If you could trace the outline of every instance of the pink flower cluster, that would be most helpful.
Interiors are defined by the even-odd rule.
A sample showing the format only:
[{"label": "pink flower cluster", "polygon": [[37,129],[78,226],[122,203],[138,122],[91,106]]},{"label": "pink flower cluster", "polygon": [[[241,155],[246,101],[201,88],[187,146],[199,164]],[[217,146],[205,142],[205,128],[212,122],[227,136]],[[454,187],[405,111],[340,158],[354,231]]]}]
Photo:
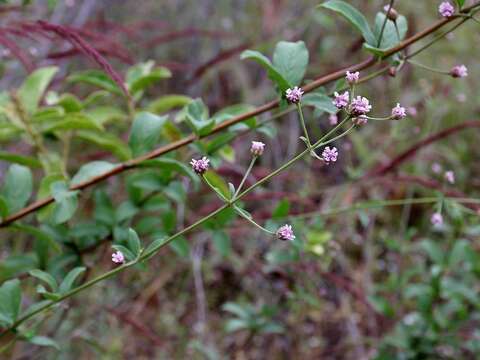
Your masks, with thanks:
[{"label": "pink flower cluster", "polygon": [[286,241],[291,241],[295,239],[295,236],[291,226],[286,224],[282,226],[277,230],[276,235],[279,240]]},{"label": "pink flower cluster", "polygon": [[197,160],[193,159],[192,159],[190,163],[192,167],[193,171],[199,175],[201,175],[205,173],[208,170],[210,161],[209,160],[209,159],[205,157],[201,157],[203,158]]},{"label": "pink flower cluster", "polygon": [[467,77],[468,75],[468,70],[466,66],[464,65],[455,65],[450,71],[450,75],[455,78],[460,78]]},{"label": "pink flower cluster", "polygon": [[358,116],[360,115],[364,115],[371,111],[372,106],[369,104],[369,100],[364,97],[358,96],[352,100],[351,107],[351,111],[353,115]]},{"label": "pink flower cluster", "polygon": [[347,91],[342,94],[340,94],[337,92],[334,93],[334,98],[333,103],[338,109],[342,109],[348,106],[349,102],[349,96],[350,96],[348,91]]},{"label": "pink flower cluster", "polygon": [[286,99],[291,103],[296,104],[300,102],[304,93],[304,91],[300,88],[296,86],[292,89],[290,89],[290,88],[286,90]]},{"label": "pink flower cluster", "polygon": [[263,154],[265,146],[265,144],[261,142],[256,141],[252,141],[250,152],[255,156],[260,156]]},{"label": "pink flower cluster", "polygon": [[443,223],[443,216],[438,211],[431,216],[431,222],[433,226],[438,227],[442,225]]},{"label": "pink flower cluster", "polygon": [[392,110],[391,114],[392,118],[396,120],[400,120],[406,117],[407,115],[406,110],[403,106],[402,108],[398,102],[397,104]]},{"label": "pink flower cluster", "polygon": [[346,74],[346,78],[347,82],[351,85],[356,84],[359,80],[360,73],[358,72],[350,73],[352,72],[347,71]]},{"label": "pink flower cluster", "polygon": [[122,252],[120,251],[116,251],[118,252],[113,253],[111,257],[113,262],[117,264],[121,264],[125,262],[125,258]]},{"label": "pink flower cluster", "polygon": [[331,162],[336,162],[338,157],[338,151],[336,147],[333,147],[331,148],[327,146],[323,151],[322,153],[322,157],[325,162],[325,163],[329,164]]},{"label": "pink flower cluster", "polygon": [[439,6],[439,12],[442,17],[448,18],[454,15],[455,11],[455,9],[453,5],[448,1],[443,1]]}]

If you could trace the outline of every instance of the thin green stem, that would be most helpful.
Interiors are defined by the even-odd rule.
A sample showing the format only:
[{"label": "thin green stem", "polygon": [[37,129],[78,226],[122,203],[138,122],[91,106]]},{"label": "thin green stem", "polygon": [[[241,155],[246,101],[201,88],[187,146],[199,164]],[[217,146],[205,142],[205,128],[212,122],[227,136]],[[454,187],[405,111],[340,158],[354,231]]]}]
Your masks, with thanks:
[{"label": "thin green stem", "polygon": [[252,169],[258,157],[257,156],[253,156],[253,157],[240,183],[233,197],[235,199],[240,192],[242,188]]},{"label": "thin green stem", "polygon": [[237,211],[237,215],[238,214],[246,220],[252,224],[256,227],[263,231],[272,235],[276,233],[274,232],[273,232],[263,227],[257,223],[251,218],[248,216],[244,214],[240,211]]},{"label": "thin green stem", "polygon": [[446,71],[439,70],[417,62],[409,59],[407,62],[415,66],[419,67],[428,71],[445,75],[449,75],[450,73]]},{"label": "thin green stem", "polygon": [[310,140],[306,126],[303,113],[302,107],[301,103],[297,103],[296,105],[298,113],[299,113],[300,120],[305,137],[307,143],[307,147],[311,148],[311,144]]}]

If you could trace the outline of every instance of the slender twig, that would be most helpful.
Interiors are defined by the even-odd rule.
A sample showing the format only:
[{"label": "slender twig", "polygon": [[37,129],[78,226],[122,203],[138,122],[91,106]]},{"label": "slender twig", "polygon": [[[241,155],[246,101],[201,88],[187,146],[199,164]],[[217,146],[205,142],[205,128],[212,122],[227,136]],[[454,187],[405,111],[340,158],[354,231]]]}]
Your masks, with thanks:
[{"label": "slender twig", "polygon": [[384,31],[387,23],[389,19],[388,16],[393,6],[395,0],[390,0],[387,13],[386,13],[384,21],[382,25],[381,31],[379,35],[379,38],[377,44],[377,48],[380,48],[383,37]]}]

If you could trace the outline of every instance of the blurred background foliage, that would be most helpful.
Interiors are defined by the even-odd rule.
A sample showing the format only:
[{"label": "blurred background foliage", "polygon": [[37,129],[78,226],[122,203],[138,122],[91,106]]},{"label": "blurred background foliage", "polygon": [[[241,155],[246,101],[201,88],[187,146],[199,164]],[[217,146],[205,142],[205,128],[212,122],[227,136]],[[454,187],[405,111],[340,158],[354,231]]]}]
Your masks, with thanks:
[{"label": "blurred background foliage", "polygon": [[[9,347],[4,356],[16,359],[184,359],[370,359],[476,359],[480,351],[479,277],[480,273],[478,205],[463,206],[445,196],[476,198],[480,184],[476,126],[417,150],[415,156],[383,176],[373,176],[371,172],[423,138],[466,121],[479,121],[478,55],[479,25],[471,21],[421,55],[417,61],[446,70],[461,62],[469,67],[469,78],[459,81],[407,65],[394,77],[383,75],[359,86],[361,94],[372,100],[375,115],[386,114],[398,102],[409,107],[409,118],[401,122],[372,122],[335,144],[340,150],[339,162],[329,167],[310,160],[299,163],[244,199],[244,207],[269,230],[291,221],[298,239],[288,244],[272,240],[228,210],[196,231],[174,241],[151,260],[81,293],[30,322],[20,341]],[[144,243],[172,234],[217,208],[222,203],[200,183],[187,165],[193,154],[208,154],[215,168],[208,180],[228,192],[227,182],[239,183],[248,160],[250,140],[265,141],[267,150],[247,183],[262,178],[302,149],[297,114],[292,112],[264,123],[273,113],[259,116],[150,162],[80,192],[68,190],[67,183],[75,184],[112,169],[114,165],[226,120],[277,97],[262,67],[239,58],[242,50],[255,49],[271,57],[276,42],[304,40],[311,54],[306,81],[367,58],[361,38],[343,18],[315,9],[317,2],[274,0],[173,0],[151,1],[41,0],[26,2],[3,2],[0,6],[0,110],[0,174],[2,181],[0,208],[2,218],[51,193],[55,203],[1,230],[0,279],[0,298],[17,285],[10,280],[21,278],[23,310],[43,298],[56,297],[57,290],[31,269],[45,270],[59,283],[69,274],[84,280],[111,269],[112,244],[128,246],[128,227],[134,228]],[[31,24],[39,19],[80,29],[81,36],[124,77],[131,100],[95,60],[55,33]],[[438,19],[436,0],[416,2],[398,1],[395,8],[408,19],[410,36]],[[306,109],[306,118],[312,137],[318,138],[331,127],[326,111]],[[348,1],[362,11],[372,24],[384,1]],[[441,203],[445,224],[432,228],[430,218]],[[387,201],[433,197],[428,203],[397,205]],[[455,170],[456,184],[446,185],[442,173]],[[200,128],[188,120],[193,117],[203,119]],[[329,93],[336,87],[332,84],[323,89]]]}]

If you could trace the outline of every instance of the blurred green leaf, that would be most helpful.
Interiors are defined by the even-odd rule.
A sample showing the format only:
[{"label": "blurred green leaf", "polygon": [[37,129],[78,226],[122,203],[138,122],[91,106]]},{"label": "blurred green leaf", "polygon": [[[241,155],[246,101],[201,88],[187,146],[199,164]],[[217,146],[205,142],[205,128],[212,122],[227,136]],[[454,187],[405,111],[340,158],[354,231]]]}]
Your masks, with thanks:
[{"label": "blurred green leaf", "polygon": [[119,160],[123,161],[128,160],[131,156],[131,152],[129,148],[124,143],[121,139],[110,133],[100,132],[101,131],[82,130],[75,133],[76,137],[93,144],[99,147],[112,153]]},{"label": "blurred green leaf", "polygon": [[114,164],[104,161],[93,161],[82,166],[72,179],[71,181],[71,185],[77,185],[86,181],[90,179],[101,175],[112,170],[115,166]]},{"label": "blurred green leaf", "polygon": [[128,231],[128,237],[127,241],[129,249],[131,250],[135,257],[136,257],[140,254],[141,248],[141,243],[139,238],[136,232],[131,227]]},{"label": "blurred green leaf", "polygon": [[67,185],[64,181],[58,181],[53,183],[52,183],[50,187],[52,195],[55,200],[55,207],[53,211],[52,218],[53,223],[58,224],[64,223],[70,219],[74,214],[78,206],[78,200],[76,191],[70,191]]},{"label": "blurred green leaf", "polygon": [[45,336],[34,336],[30,338],[29,337],[28,342],[39,346],[46,346],[55,348],[56,350],[60,350],[60,347],[57,342],[50,338]]},{"label": "blurred green leaf", "polygon": [[179,173],[188,177],[195,183],[199,183],[199,179],[197,175],[192,171],[190,167],[174,159],[164,158],[156,158],[158,159],[147,160],[140,163],[139,167],[153,167],[163,171],[171,171]]},{"label": "blurred green leaf", "polygon": [[169,243],[169,247],[174,250],[174,251],[178,256],[183,257],[185,258],[189,256],[190,252],[190,245],[185,237],[182,236],[177,238]]},{"label": "blurred green leaf", "polygon": [[154,114],[146,112],[142,112],[137,114],[134,120],[129,137],[129,145],[133,156],[138,156],[152,150],[159,141],[162,129],[167,119],[167,116],[158,116]]},{"label": "blurred green leaf", "polygon": [[32,193],[33,187],[33,183],[32,174],[29,168],[21,165],[14,164],[9,167],[5,176],[4,183],[0,191],[0,193],[4,198],[8,205],[9,213],[15,212],[21,209],[28,201]]},{"label": "blurred green leaf", "polygon": [[45,282],[45,283],[49,285],[50,289],[52,292],[56,292],[58,287],[58,286],[57,282],[53,276],[48,273],[41,270],[35,269],[29,272],[30,275]]},{"label": "blurred green leaf", "polygon": [[185,106],[193,100],[193,99],[187,96],[181,95],[165,95],[149,103],[147,109],[151,112],[157,114],[162,114],[171,110],[175,108],[180,108]]},{"label": "blurred green leaf", "polygon": [[142,76],[133,81],[130,85],[129,89],[132,95],[144,90],[148,87],[153,85],[159,81],[163,79],[171,77],[171,73],[170,70],[164,67],[158,67],[148,74]]},{"label": "blurred green leaf", "polygon": [[73,83],[81,82],[96,86],[101,88],[109,92],[114,94],[123,96],[123,92],[118,86],[107,74],[102,71],[98,70],[89,70],[82,72],[71,75],[66,80]]},{"label": "blurred green leaf", "polygon": [[326,112],[330,114],[334,114],[338,112],[338,110],[332,102],[332,99],[328,96],[324,94],[316,92],[305,94],[302,99],[302,104],[308,106],[312,106],[317,109],[323,112]]},{"label": "blurred green leaf", "polygon": [[16,320],[20,311],[21,303],[21,293],[20,282],[18,279],[15,279],[4,282],[0,288],[0,323],[3,323],[5,325],[12,325]]},{"label": "blurred green leaf", "polygon": [[64,116],[62,120],[53,122],[46,123],[41,129],[42,132],[48,132],[68,130],[103,130],[103,126],[96,123],[93,119],[88,116],[84,114],[78,113],[69,113]]},{"label": "blurred green leaf", "polygon": [[229,256],[231,252],[231,240],[227,233],[223,231],[215,231],[213,234],[212,238],[214,247],[217,252],[221,255],[225,257]]},{"label": "blurred green leaf", "polygon": [[17,94],[20,101],[25,111],[30,114],[36,111],[36,110],[45,91],[49,85],[55,74],[57,73],[58,69],[57,67],[45,67],[36,70],[29,75],[21,86],[18,90]]},{"label": "blurred green leaf", "polygon": [[209,114],[208,109],[205,105],[201,99],[196,99],[186,105],[185,112],[186,120],[190,127],[197,135],[202,136],[209,134],[215,125],[215,120],[209,118]]},{"label": "blurred green leaf", "polygon": [[80,275],[84,272],[85,272],[86,268],[84,267],[76,267],[69,272],[61,283],[59,287],[59,293],[63,295],[72,290],[75,281],[78,277]]},{"label": "blurred green leaf", "polygon": [[26,166],[33,168],[37,168],[41,167],[41,164],[36,158],[28,156],[16,154],[17,153],[11,153],[3,151],[0,151],[0,160],[1,160]]}]

